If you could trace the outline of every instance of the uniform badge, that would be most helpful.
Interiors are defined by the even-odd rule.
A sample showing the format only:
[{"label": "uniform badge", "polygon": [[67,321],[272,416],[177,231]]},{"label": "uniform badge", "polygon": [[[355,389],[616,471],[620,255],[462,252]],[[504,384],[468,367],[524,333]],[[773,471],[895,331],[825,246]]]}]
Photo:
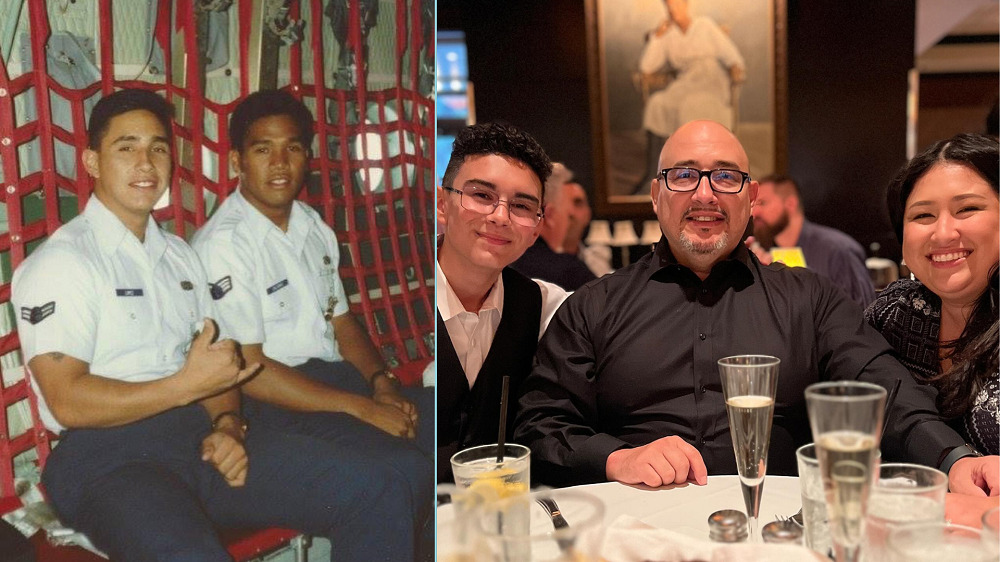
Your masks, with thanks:
[{"label": "uniform badge", "polygon": [[323,258],[323,264],[326,265],[330,265],[331,261],[330,257],[328,255],[324,255]]},{"label": "uniform badge", "polygon": [[289,283],[287,279],[284,279],[267,288],[266,291],[268,295],[272,294],[288,285]]},{"label": "uniform badge", "polygon": [[335,296],[331,296],[328,300],[328,307],[324,313],[324,317],[327,321],[331,321],[333,317],[333,312],[334,308],[338,301]]},{"label": "uniform badge", "polygon": [[180,283],[182,290],[188,291],[193,290],[193,285],[191,281],[187,280],[182,280]]},{"label": "uniform badge", "polygon": [[139,288],[120,288],[115,290],[116,292],[116,296],[123,297],[140,297],[144,295],[143,289]]},{"label": "uniform badge", "polygon": [[55,302],[51,301],[43,305],[35,307],[21,307],[21,319],[26,321],[33,325],[37,324],[54,313],[55,307]]},{"label": "uniform badge", "polygon": [[225,296],[232,288],[231,276],[225,276],[214,283],[210,283],[210,294],[213,300],[219,300]]}]

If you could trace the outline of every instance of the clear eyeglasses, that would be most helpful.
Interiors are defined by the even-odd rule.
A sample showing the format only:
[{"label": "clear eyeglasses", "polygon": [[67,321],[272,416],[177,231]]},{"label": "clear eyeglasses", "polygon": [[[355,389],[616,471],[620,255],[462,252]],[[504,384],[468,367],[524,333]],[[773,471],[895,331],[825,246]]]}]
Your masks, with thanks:
[{"label": "clear eyeglasses", "polygon": [[459,194],[462,207],[468,210],[483,214],[492,214],[501,203],[506,205],[511,222],[524,226],[535,227],[544,215],[538,200],[523,197],[516,197],[503,201],[495,191],[476,186],[468,186],[462,189],[458,189],[447,186],[442,186],[444,190]]}]

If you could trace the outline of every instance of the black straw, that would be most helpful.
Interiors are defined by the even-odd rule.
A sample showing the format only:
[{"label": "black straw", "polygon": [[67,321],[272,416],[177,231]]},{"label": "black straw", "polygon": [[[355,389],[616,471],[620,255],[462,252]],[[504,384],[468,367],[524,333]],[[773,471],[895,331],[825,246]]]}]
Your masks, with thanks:
[{"label": "black straw", "polygon": [[500,419],[497,443],[497,453],[496,462],[501,463],[504,457],[507,410],[507,406],[510,376],[505,375],[502,379],[502,388],[500,408]]},{"label": "black straw", "polygon": [[887,397],[883,420],[883,434],[887,424],[892,406],[901,384],[901,379],[897,378]]}]

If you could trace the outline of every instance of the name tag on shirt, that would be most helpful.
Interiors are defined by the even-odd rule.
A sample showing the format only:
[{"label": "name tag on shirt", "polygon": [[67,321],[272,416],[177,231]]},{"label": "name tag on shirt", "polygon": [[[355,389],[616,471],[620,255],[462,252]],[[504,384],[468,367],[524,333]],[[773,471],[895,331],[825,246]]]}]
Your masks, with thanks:
[{"label": "name tag on shirt", "polygon": [[284,279],[273,285],[268,287],[266,291],[268,295],[272,294],[288,285],[288,280]]},{"label": "name tag on shirt", "polygon": [[771,249],[771,255],[773,261],[782,263],[790,267],[807,267],[805,258],[801,247],[793,247],[783,248],[775,247]]},{"label": "name tag on shirt", "polygon": [[143,296],[143,289],[139,288],[133,289],[125,288],[120,289],[116,289],[116,295],[120,297],[139,297]]}]

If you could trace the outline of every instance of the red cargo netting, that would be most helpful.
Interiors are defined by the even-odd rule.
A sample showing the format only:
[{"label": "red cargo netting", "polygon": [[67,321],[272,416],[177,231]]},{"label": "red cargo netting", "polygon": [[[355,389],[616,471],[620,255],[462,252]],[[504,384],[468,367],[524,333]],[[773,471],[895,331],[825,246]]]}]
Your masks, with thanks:
[{"label": "red cargo netting", "polygon": [[[250,92],[249,49],[254,4],[248,0],[234,2],[227,12],[237,47],[224,70],[212,69],[213,75],[230,76],[233,90],[225,101],[209,99],[199,54],[198,13],[215,2],[204,0],[159,0],[149,30],[149,57],[138,73],[123,70],[113,41],[131,25],[120,22],[121,2],[69,3],[65,8],[44,0],[25,0],[11,17],[20,20],[0,61],[0,201],[6,213],[6,230],[0,230],[0,364],[5,383],[0,388],[0,498],[11,498],[17,460],[35,454],[28,463],[44,464],[52,437],[41,427],[31,390],[24,380],[10,297],[11,273],[42,240],[83,209],[93,185],[78,161],[86,143],[85,126],[90,107],[99,96],[123,87],[147,88],[162,94],[180,109],[174,129],[177,161],[168,201],[153,214],[162,225],[187,239],[237,184],[229,169],[226,125],[238,98]],[[416,383],[433,354],[433,104],[423,87],[429,60],[433,60],[432,18],[428,19],[427,3],[420,0],[396,0],[394,12],[384,1],[303,0],[287,2],[289,19],[304,21],[302,41],[281,48],[278,84],[314,108],[317,135],[311,176],[301,198],[317,209],[338,234],[342,253],[341,273],[354,313],[363,319],[372,338],[406,383]],[[70,11],[86,9],[99,13],[90,38],[74,35]],[[339,6],[347,16],[345,40],[333,39],[331,14]],[[379,70],[379,87],[370,87],[369,69],[379,54],[395,71]],[[31,426],[15,434],[10,420],[15,409],[30,412]],[[346,50],[348,64],[331,72],[329,55]],[[79,53],[53,44],[68,37],[81,46]],[[81,85],[77,71],[93,68],[93,79]],[[367,22],[372,3],[380,11]],[[348,87],[339,82],[346,75]]]}]

